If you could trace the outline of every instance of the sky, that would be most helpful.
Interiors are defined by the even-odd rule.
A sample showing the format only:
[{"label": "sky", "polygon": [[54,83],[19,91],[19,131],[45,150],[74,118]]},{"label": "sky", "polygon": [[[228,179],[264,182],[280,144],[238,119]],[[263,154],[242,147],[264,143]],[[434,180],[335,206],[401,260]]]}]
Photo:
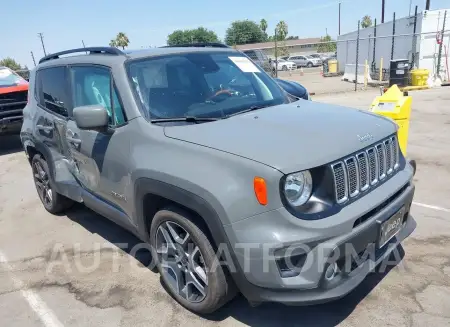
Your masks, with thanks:
[{"label": "sky", "polygon": [[[222,40],[231,21],[249,19],[259,22],[263,17],[269,22],[268,33],[272,32],[279,20],[283,20],[288,24],[289,34],[301,37],[320,37],[328,34],[335,38],[338,33],[338,3],[341,2],[341,34],[357,30],[357,22],[366,14],[381,21],[381,0],[285,0],[281,1],[265,0],[226,0],[222,1],[206,0],[177,0],[167,1],[139,0],[17,0],[0,0],[2,33],[0,39],[0,58],[11,57],[30,68],[34,66],[30,51],[32,51],[37,62],[44,54],[38,33],[43,33],[47,54],[73,48],[82,47],[82,41],[87,46],[107,46],[118,32],[124,32],[130,39],[129,49],[138,49],[144,47],[165,45],[167,37],[173,30],[194,28],[202,26],[215,31]],[[425,8],[425,0],[386,0],[385,21],[391,20],[394,10],[398,18],[408,15],[411,1],[413,13],[415,4],[419,6],[419,12]],[[431,0],[431,9],[450,8],[450,0]]]}]

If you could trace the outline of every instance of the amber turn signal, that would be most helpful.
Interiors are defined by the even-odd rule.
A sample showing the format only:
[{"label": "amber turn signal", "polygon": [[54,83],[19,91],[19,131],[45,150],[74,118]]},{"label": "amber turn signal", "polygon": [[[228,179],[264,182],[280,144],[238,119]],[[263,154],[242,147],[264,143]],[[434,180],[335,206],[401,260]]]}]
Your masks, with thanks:
[{"label": "amber turn signal", "polygon": [[267,205],[268,201],[267,196],[267,189],[265,180],[261,177],[255,177],[254,180],[254,187],[255,195],[258,201],[261,205]]}]

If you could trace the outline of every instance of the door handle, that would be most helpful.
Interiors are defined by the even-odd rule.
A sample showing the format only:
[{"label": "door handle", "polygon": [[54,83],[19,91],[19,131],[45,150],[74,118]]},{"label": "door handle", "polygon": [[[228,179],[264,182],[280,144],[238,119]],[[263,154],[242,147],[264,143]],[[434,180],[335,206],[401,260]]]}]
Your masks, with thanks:
[{"label": "door handle", "polygon": [[77,145],[81,144],[81,139],[71,137],[67,136],[66,135],[66,139],[71,143]]},{"label": "door handle", "polygon": [[40,130],[47,132],[49,132],[53,131],[54,127],[53,129],[53,126],[46,125],[42,125],[39,124],[35,126]]}]

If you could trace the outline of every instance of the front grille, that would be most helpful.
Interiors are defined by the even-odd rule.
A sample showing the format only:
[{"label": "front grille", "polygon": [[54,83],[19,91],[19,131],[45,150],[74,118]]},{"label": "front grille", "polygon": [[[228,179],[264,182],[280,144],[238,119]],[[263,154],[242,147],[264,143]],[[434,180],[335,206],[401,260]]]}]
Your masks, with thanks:
[{"label": "front grille", "polygon": [[350,198],[356,197],[359,193],[367,190],[372,187],[380,181],[384,180],[388,175],[392,175],[399,166],[399,153],[397,137],[393,136],[386,139],[372,147],[368,148],[354,156],[350,156],[338,162],[331,164],[331,168],[333,173],[334,178],[336,203],[344,203]]},{"label": "front grille", "polygon": [[27,103],[27,91],[16,91],[18,92],[13,92],[2,94],[0,94],[0,121],[5,120],[16,118],[22,116],[22,112]]}]

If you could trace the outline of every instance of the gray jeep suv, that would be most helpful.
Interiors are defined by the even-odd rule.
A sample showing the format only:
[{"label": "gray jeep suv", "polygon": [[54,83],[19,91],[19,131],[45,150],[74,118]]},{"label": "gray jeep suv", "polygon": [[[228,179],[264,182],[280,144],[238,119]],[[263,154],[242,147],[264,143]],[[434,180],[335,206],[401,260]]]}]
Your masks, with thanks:
[{"label": "gray jeep suv", "polygon": [[402,240],[415,229],[415,221],[409,214],[414,191],[412,167],[399,150],[395,123],[372,113],[288,97],[281,87],[246,56],[230,48],[167,47],[126,53],[114,48],[83,48],[53,54],[43,58],[30,77],[29,100],[24,112],[21,140],[30,163],[38,194],[45,208],[52,213],[62,212],[75,202],[82,203],[130,231],[150,246],[153,259],[170,294],[185,307],[197,313],[208,313],[217,309],[240,291],[252,304],[269,301],[291,304],[310,304],[341,298],[362,282],[368,273],[390,256]]}]

